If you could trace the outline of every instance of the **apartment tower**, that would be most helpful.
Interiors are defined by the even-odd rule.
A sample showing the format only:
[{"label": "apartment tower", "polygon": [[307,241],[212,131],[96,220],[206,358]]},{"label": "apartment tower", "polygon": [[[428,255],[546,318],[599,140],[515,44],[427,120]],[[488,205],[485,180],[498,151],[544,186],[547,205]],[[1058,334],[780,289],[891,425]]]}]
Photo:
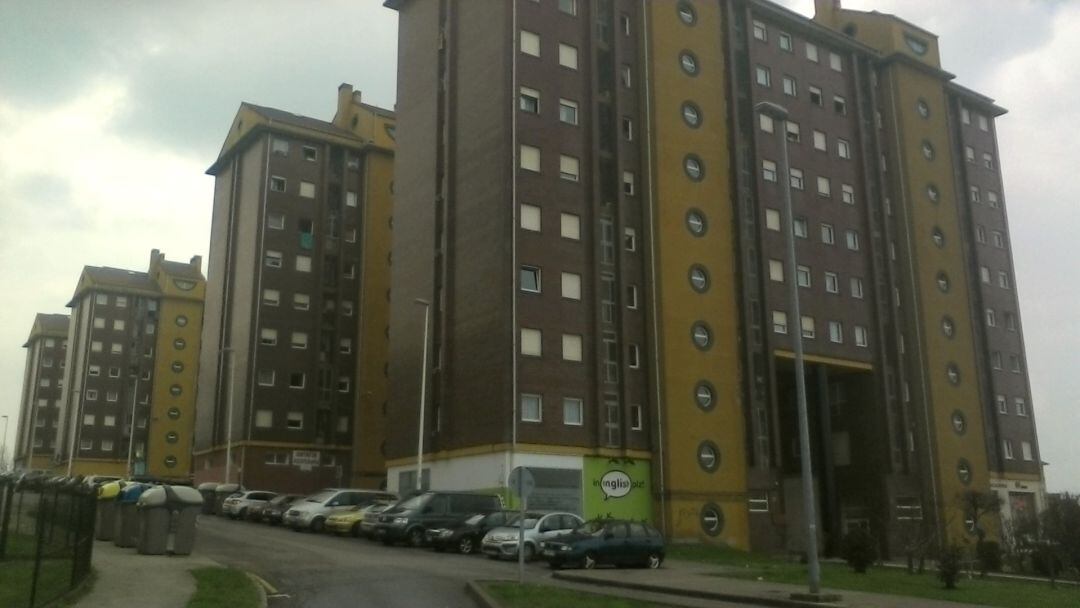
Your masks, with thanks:
[{"label": "apartment tower", "polygon": [[238,481],[246,486],[302,493],[329,486],[379,487],[384,477],[381,440],[386,390],[394,114],[362,102],[360,93],[345,83],[338,90],[337,112],[331,123],[245,102],[238,110],[220,154],[207,172],[216,178],[203,349],[201,354],[195,460],[196,481]]},{"label": "apartment tower", "polygon": [[[804,342],[818,520],[827,553],[851,527],[869,527],[889,552],[910,535],[957,538],[994,523],[969,521],[957,497],[966,490],[1000,491],[1016,509],[1037,509],[1043,485],[1026,371],[994,127],[1001,110],[992,100],[957,85],[941,67],[935,35],[892,15],[845,10],[836,2],[819,2],[811,20],[764,0],[524,0],[480,2],[388,0],[399,15],[398,148],[391,328],[391,393],[386,451],[390,488],[504,489],[512,467],[529,465],[538,479],[533,505],[652,520],[671,538],[768,549],[802,549],[800,473],[792,339]],[[797,268],[786,268],[782,179],[791,184]],[[764,100],[787,108],[788,121],[772,120],[755,109]],[[801,318],[792,318],[786,294],[791,280],[800,288]]]},{"label": "apartment tower", "polygon": [[55,449],[65,365],[69,319],[68,315],[38,313],[35,318],[28,340],[23,346],[27,350],[27,354],[13,456],[14,469],[48,469],[52,463],[52,454]]},{"label": "apartment tower", "polygon": [[75,475],[84,474],[147,476],[177,482],[190,482],[195,394],[205,281],[201,271],[201,256],[195,256],[188,262],[169,262],[159,250],[152,250],[147,272],[104,267],[85,266],[69,306],[72,310],[68,329],[58,427],[52,461],[58,472]]}]

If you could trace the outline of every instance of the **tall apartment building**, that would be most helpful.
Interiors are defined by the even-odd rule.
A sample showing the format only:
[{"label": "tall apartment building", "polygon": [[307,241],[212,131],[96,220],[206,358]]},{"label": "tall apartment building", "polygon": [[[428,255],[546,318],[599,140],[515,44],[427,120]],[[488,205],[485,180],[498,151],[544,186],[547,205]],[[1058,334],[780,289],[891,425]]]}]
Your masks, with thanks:
[{"label": "tall apartment building", "polygon": [[[828,552],[851,526],[870,527],[888,550],[909,534],[964,536],[972,528],[956,497],[966,489],[1006,492],[1016,509],[1037,508],[1043,484],[1024,358],[993,122],[1003,111],[941,70],[936,36],[893,15],[845,10],[837,2],[819,1],[812,21],[765,0],[523,0],[461,3],[387,0],[399,14],[398,149],[391,329],[391,396],[386,459],[391,489],[416,484],[418,428],[424,445],[422,484],[437,488],[501,488],[514,465],[535,468],[540,505],[654,520],[670,537],[765,549],[803,546],[792,339],[801,330],[806,362],[819,525]],[[797,268],[785,268],[781,179],[792,185]],[[785,294],[788,280],[799,285],[802,319],[792,319]],[[790,113],[783,123],[754,110],[762,100],[780,104]],[[431,305],[429,360],[424,360],[426,306]],[[427,379],[423,422],[419,419],[421,376]],[[782,176],[782,145],[790,152],[790,171]]]},{"label": "tall apartment building", "polygon": [[16,469],[47,469],[52,463],[52,454],[55,448],[64,375],[69,319],[68,315],[38,313],[35,318],[28,340],[23,346],[27,350],[27,354],[13,456],[13,464]]},{"label": "tall apartment building", "polygon": [[223,481],[230,458],[229,480],[251,487],[297,492],[342,485],[378,487],[384,478],[381,438],[385,403],[394,122],[393,113],[361,102],[361,93],[345,83],[339,87],[337,113],[330,123],[248,103],[241,104],[218,159],[207,172],[216,177],[203,348],[201,355],[195,461],[196,481]]},{"label": "tall apartment building", "polygon": [[195,394],[205,280],[201,271],[201,256],[195,256],[188,263],[168,261],[162,252],[152,250],[147,272],[104,267],[85,266],[69,306],[72,310],[68,330],[58,428],[53,456],[54,465],[60,473],[146,476],[181,482],[190,482]]}]

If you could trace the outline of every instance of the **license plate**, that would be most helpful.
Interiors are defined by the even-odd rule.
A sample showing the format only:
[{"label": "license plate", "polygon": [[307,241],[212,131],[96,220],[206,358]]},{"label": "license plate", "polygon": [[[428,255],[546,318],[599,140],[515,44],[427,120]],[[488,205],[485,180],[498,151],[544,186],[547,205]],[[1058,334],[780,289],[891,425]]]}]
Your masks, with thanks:
[{"label": "license plate", "polygon": [[541,553],[545,556],[554,556],[555,553],[554,550],[548,549],[546,549]]}]

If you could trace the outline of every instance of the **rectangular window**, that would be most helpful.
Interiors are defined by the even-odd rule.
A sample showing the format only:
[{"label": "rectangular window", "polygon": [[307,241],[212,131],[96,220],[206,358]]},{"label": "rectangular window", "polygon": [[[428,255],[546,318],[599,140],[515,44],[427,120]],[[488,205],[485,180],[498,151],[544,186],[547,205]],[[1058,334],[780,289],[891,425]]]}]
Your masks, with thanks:
[{"label": "rectangular window", "polygon": [[771,87],[771,74],[768,67],[757,65],[755,71],[757,84],[764,87]]},{"label": "rectangular window", "polygon": [[847,230],[845,234],[846,238],[846,245],[849,250],[856,251],[860,249],[859,238],[859,233],[854,230]]},{"label": "rectangular window", "polygon": [[117,391],[107,391],[106,398],[106,402],[113,402],[113,403],[118,401],[119,396]]},{"label": "rectangular window", "polygon": [[559,111],[560,121],[567,124],[576,125],[578,124],[578,104],[577,102],[565,99],[560,99],[559,104],[560,113]]},{"label": "rectangular window", "polygon": [[861,347],[868,347],[868,331],[866,327],[857,325],[854,328],[854,337],[856,346]]},{"label": "rectangular window", "polygon": [[1018,397],[1014,399],[1014,406],[1016,415],[1023,417],[1027,417],[1026,399]]},{"label": "rectangular window", "polygon": [[270,328],[262,328],[260,331],[260,344],[267,346],[273,346],[277,344],[277,330]]},{"label": "rectangular window", "polygon": [[1010,354],[1010,368],[1013,373],[1022,373],[1023,370],[1020,357],[1016,354]]},{"label": "rectangular window", "polygon": [[988,119],[985,115],[977,114],[977,118],[979,129],[983,131],[989,131],[989,124]]},{"label": "rectangular window", "polygon": [[643,430],[643,410],[641,405],[633,404],[629,409],[631,429],[637,431]]},{"label": "rectangular window", "polygon": [[95,317],[93,321],[93,325],[94,329],[104,329],[106,325],[106,319],[103,317]]},{"label": "rectangular window", "polygon": [[797,268],[797,286],[805,288],[809,288],[812,286],[811,281],[811,271],[808,266],[798,265]]},{"label": "rectangular window", "polygon": [[817,191],[819,196],[826,197],[831,197],[831,182],[827,177],[823,177],[819,176],[817,179]]},{"label": "rectangular window", "polygon": [[272,289],[264,289],[263,294],[263,304],[270,306],[278,306],[280,302],[280,291]]},{"label": "rectangular window", "polygon": [[571,334],[562,334],[562,358],[567,361],[580,362],[583,356],[582,336]]},{"label": "rectangular window", "polygon": [[583,400],[575,398],[563,398],[563,405],[564,425],[581,426],[583,423]]},{"label": "rectangular window", "polygon": [[265,254],[265,266],[272,268],[281,268],[282,266],[283,254],[279,251],[267,250]]},{"label": "rectangular window", "polygon": [[863,282],[861,278],[853,277],[850,280],[850,289],[851,297],[858,299],[863,299],[864,295]]},{"label": "rectangular window", "polygon": [[542,396],[534,394],[522,394],[520,403],[521,411],[521,420],[525,422],[542,422]]},{"label": "rectangular window", "polygon": [[531,266],[522,266],[520,273],[520,289],[525,292],[534,293],[541,293],[541,272],[539,268]]},{"label": "rectangular window", "polygon": [[795,78],[790,76],[784,76],[782,81],[783,87],[783,91],[785,95],[796,97],[797,95],[797,82]]},{"label": "rectangular window", "polygon": [[634,369],[640,368],[641,361],[640,360],[640,347],[636,344],[629,344],[627,354],[627,366]]},{"label": "rectangular window", "polygon": [[770,133],[774,133],[774,122],[773,118],[763,113],[759,113],[759,127],[763,132]]},{"label": "rectangular window", "polygon": [[961,115],[963,124],[967,125],[971,124],[970,111],[966,108],[961,108]]},{"label": "rectangular window", "polygon": [[985,244],[987,239],[986,238],[986,234],[985,227],[981,225],[976,225],[976,232],[975,236],[977,242]]},{"label": "rectangular window", "polygon": [[988,190],[986,193],[987,202],[990,207],[996,209],[1000,207],[1000,201],[997,192]]},{"label": "rectangular window", "polygon": [[100,341],[91,341],[91,352],[102,352],[103,348],[103,343]]},{"label": "rectangular window", "polygon": [[286,427],[290,430],[302,430],[304,423],[304,416],[302,412],[287,412]]},{"label": "rectangular window", "polygon": [[539,357],[542,356],[542,335],[540,329],[522,328],[520,332],[520,349],[522,355]]},{"label": "rectangular window", "polygon": [[999,231],[992,231],[992,241],[994,246],[998,248],[1005,248],[1005,241],[1003,233]]},{"label": "rectangular window", "polygon": [[965,146],[965,160],[969,162],[975,162],[975,152],[972,146]]},{"label": "rectangular window", "polygon": [[839,157],[843,159],[851,159],[851,153],[850,146],[849,142],[843,139],[837,139],[837,152]]},{"label": "rectangular window", "polygon": [[779,35],[779,45],[782,50],[788,52],[793,52],[793,44],[791,35],[786,33],[781,32]]},{"label": "rectangular window", "polygon": [[830,67],[833,71],[841,72],[843,67],[842,60],[841,56],[834,52],[829,52],[829,61]]},{"label": "rectangular window", "polygon": [[575,182],[579,181],[580,177],[580,163],[578,158],[567,155],[560,155],[560,177],[565,180]]},{"label": "rectangular window", "polygon": [[339,343],[339,352],[343,354],[350,354],[352,351],[352,340],[349,338],[340,338]]},{"label": "rectangular window", "polygon": [[561,294],[563,298],[574,300],[581,300],[581,276],[574,273],[563,272],[561,276]]},{"label": "rectangular window", "polygon": [[1003,370],[1003,362],[1002,355],[1000,351],[991,351],[991,361],[993,369],[998,370]]},{"label": "rectangular window", "polygon": [[289,152],[289,142],[286,140],[274,137],[272,140],[272,153],[277,154],[283,155],[287,156]]},{"label": "rectangular window", "polygon": [[855,202],[855,198],[854,187],[849,184],[842,184],[842,202],[846,204],[853,205]]},{"label": "rectangular window", "polygon": [[358,206],[358,196],[357,192],[351,191],[347,191],[345,203],[347,207],[352,207],[354,208]]},{"label": "rectangular window", "polygon": [[80,451],[88,451],[93,449],[93,440],[89,439],[80,439]]},{"label": "rectangular window", "polygon": [[527,145],[520,145],[520,165],[521,169],[536,172],[541,172],[541,156],[540,149],[536,147]]},{"label": "rectangular window", "polygon": [[816,150],[823,151],[827,151],[827,136],[823,131],[813,130],[813,145]]},{"label": "rectangular window", "polygon": [[991,170],[995,170],[995,163],[993,155],[989,153],[982,153],[983,164],[984,168]]},{"label": "rectangular window", "polygon": [[520,31],[520,51],[525,54],[537,57],[541,57],[541,47],[540,38],[538,34],[524,30]]},{"label": "rectangular window", "polygon": [[302,146],[302,156],[305,161],[313,162],[317,160],[317,150],[315,147],[307,146]]},{"label": "rectangular window", "polygon": [[1005,322],[1005,326],[1008,331],[1017,331],[1017,326],[1016,317],[1013,313],[1009,312],[1004,313]]},{"label": "rectangular window", "polygon": [[781,216],[779,211],[774,209],[767,209],[765,211],[765,217],[766,229],[774,231],[781,231]]},{"label": "rectangular window", "polygon": [[297,255],[295,261],[295,270],[299,272],[311,272],[312,268],[312,258],[309,256]]},{"label": "rectangular window", "polygon": [[624,116],[621,120],[622,133],[623,137],[626,141],[633,141],[634,137],[634,133],[633,118]]},{"label": "rectangular window", "polygon": [[994,310],[990,308],[985,309],[985,315],[986,325],[989,327],[996,327],[996,315]]},{"label": "rectangular window", "polygon": [[120,367],[110,367],[108,370],[108,376],[111,378],[120,378]]},{"label": "rectangular window", "polygon": [[778,282],[784,282],[784,265],[781,260],[771,259],[769,261],[769,277],[771,281]]},{"label": "rectangular window", "polygon": [[639,305],[638,302],[638,289],[636,285],[628,285],[626,289],[626,305],[628,309],[637,309]]},{"label": "rectangular window", "polygon": [[624,247],[626,251],[631,252],[637,251],[637,234],[635,229],[627,227],[628,228],[624,228]]},{"label": "rectangular window", "polygon": [[780,311],[774,311],[772,313],[772,324],[774,333],[781,334],[788,334],[787,317],[786,312]]},{"label": "rectangular window", "polygon": [[841,322],[837,321],[829,321],[828,328],[829,326],[829,340],[834,343],[843,343],[843,327]]},{"label": "rectangular window", "polygon": [[820,107],[823,107],[823,94],[822,90],[818,87],[812,85],[808,87],[809,96],[811,103]]},{"label": "rectangular window", "polygon": [[293,305],[294,309],[299,310],[308,310],[310,307],[310,295],[301,293],[294,293],[293,298]]},{"label": "rectangular window", "polygon": [[980,203],[980,192],[978,186],[971,186],[969,189],[969,201],[973,203]]},{"label": "rectangular window", "polygon": [[843,115],[847,115],[846,104],[846,99],[841,96],[834,96],[834,110],[836,114]]},{"label": "rectangular window", "polygon": [[257,374],[257,381],[260,386],[274,386],[275,382],[275,370],[259,370]]},{"label": "rectangular window", "polygon": [[620,14],[620,21],[622,29],[625,36],[631,36],[631,18],[626,14]]},{"label": "rectangular window", "polygon": [[805,51],[806,57],[809,61],[817,63],[819,60],[818,48],[814,44],[807,42],[806,44]]},{"label": "rectangular window", "polygon": [[520,206],[520,225],[522,229],[530,231],[541,232],[541,209],[533,205],[522,203]]},{"label": "rectangular window", "polygon": [[1012,442],[1008,439],[1003,439],[1003,451],[1005,460],[1010,460],[1014,459],[1013,448]]},{"label": "rectangular window", "polygon": [[808,238],[808,224],[806,218],[797,218],[794,219],[793,225],[793,229],[796,237],[801,238]]},{"label": "rectangular window", "polygon": [[101,369],[100,365],[89,365],[87,374],[90,376],[95,376],[95,377],[100,375]]},{"label": "rectangular window", "polygon": [[815,321],[813,317],[804,315],[801,318],[801,334],[803,338],[810,339],[814,339],[816,335]]},{"label": "rectangular window", "polygon": [[290,346],[295,349],[307,349],[308,345],[308,334],[305,332],[295,332],[291,332]]},{"label": "rectangular window", "polygon": [[623,194],[627,196],[634,196],[636,189],[636,178],[635,173],[628,171],[624,171],[622,177]]},{"label": "rectangular window", "polygon": [[576,47],[563,43],[559,43],[559,64],[564,67],[575,70],[578,70],[578,50]]},{"label": "rectangular window", "polygon": [[1032,446],[1030,442],[1026,441],[1021,441],[1022,452],[1022,456],[1024,461],[1033,461],[1033,455]]},{"label": "rectangular window", "polygon": [[540,110],[540,94],[537,90],[527,87],[522,86],[520,89],[519,107],[521,111],[534,114],[539,114]]},{"label": "rectangular window", "polygon": [[620,69],[620,79],[621,85],[625,88],[630,88],[632,85],[632,70],[630,65],[623,64]]},{"label": "rectangular window", "polygon": [[351,385],[351,379],[347,376],[339,376],[337,383],[337,389],[339,393],[348,393],[350,389]]},{"label": "rectangular window", "polygon": [[258,428],[268,428],[272,426],[273,422],[273,412],[270,410],[257,410],[255,414],[255,426]]},{"label": "rectangular window", "polygon": [[342,316],[349,317],[353,316],[354,308],[354,303],[349,300],[341,300],[341,312]]},{"label": "rectangular window", "polygon": [[777,182],[777,167],[775,161],[766,160],[762,160],[762,175],[765,182]]},{"label": "rectangular window", "polygon": [[86,426],[94,426],[96,422],[96,417],[92,414],[84,414],[83,425]]},{"label": "rectangular window", "polygon": [[270,190],[276,192],[285,192],[287,183],[285,177],[275,176],[271,176],[270,181]]},{"label": "rectangular window", "polygon": [[580,240],[580,217],[576,215],[567,213],[561,213],[560,220],[560,232],[562,237],[573,240]]},{"label": "rectangular window", "polygon": [[267,217],[267,222],[268,228],[277,230],[284,229],[285,223],[285,218],[284,214],[278,213],[270,213]]},{"label": "rectangular window", "polygon": [[122,308],[126,307],[128,301],[126,296],[116,296],[115,301],[115,306]]},{"label": "rectangular window", "polygon": [[300,181],[299,195],[304,198],[315,198],[315,184],[310,182]]},{"label": "rectangular window", "polygon": [[98,393],[97,390],[91,389],[87,389],[85,395],[86,401],[96,401],[98,397]]},{"label": "rectangular window", "polygon": [[123,350],[123,345],[120,343],[112,343],[110,349],[110,353],[114,355],[118,355],[122,354]]},{"label": "rectangular window", "polygon": [[784,122],[787,140],[794,143],[799,143],[801,139],[800,127],[798,123],[789,120]]},{"label": "rectangular window", "polygon": [[767,42],[768,36],[766,25],[762,22],[754,19],[753,24],[753,34],[754,38],[760,41]]},{"label": "rectangular window", "polygon": [[997,406],[998,413],[1006,415],[1008,414],[1008,407],[1006,397],[999,394],[995,396],[995,402]]},{"label": "rectangular window", "polygon": [[803,170],[796,168],[790,168],[790,183],[791,187],[797,190],[804,190],[804,183]]},{"label": "rectangular window", "polygon": [[827,292],[837,294],[839,293],[839,279],[836,273],[827,271],[824,275],[825,279],[825,287]]},{"label": "rectangular window", "polygon": [[305,387],[306,383],[306,377],[305,373],[301,372],[291,372],[290,375],[289,384],[290,388],[301,389]]}]

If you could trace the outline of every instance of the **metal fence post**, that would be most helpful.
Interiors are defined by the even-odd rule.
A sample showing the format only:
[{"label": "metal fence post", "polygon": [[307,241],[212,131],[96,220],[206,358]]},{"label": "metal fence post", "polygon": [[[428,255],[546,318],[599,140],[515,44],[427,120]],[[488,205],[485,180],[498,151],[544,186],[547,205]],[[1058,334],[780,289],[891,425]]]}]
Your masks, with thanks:
[{"label": "metal fence post", "polygon": [[3,498],[3,512],[0,516],[0,561],[6,557],[6,553],[9,529],[9,524],[13,510],[14,490],[14,482],[10,483],[4,483],[2,488]]},{"label": "metal fence post", "polygon": [[36,603],[37,587],[40,572],[45,532],[45,511],[48,505],[47,499],[45,498],[46,492],[44,488],[40,491],[36,522],[36,539],[34,565],[31,582],[29,608],[34,608]]}]

